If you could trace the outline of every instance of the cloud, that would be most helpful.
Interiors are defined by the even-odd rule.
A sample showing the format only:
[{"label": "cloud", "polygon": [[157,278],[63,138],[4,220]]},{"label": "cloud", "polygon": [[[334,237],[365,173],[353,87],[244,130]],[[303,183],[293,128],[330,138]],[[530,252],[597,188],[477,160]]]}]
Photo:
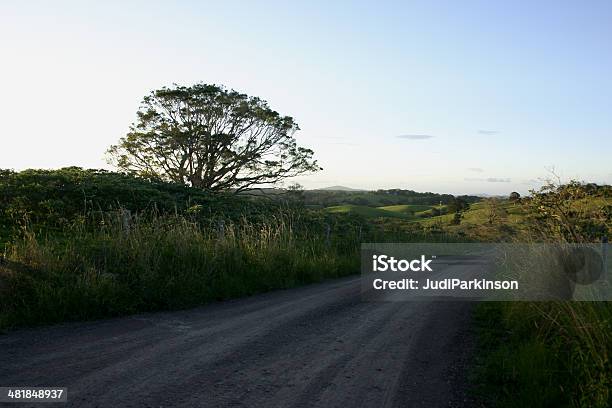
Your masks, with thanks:
[{"label": "cloud", "polygon": [[487,135],[493,135],[498,134],[501,132],[494,130],[478,130],[479,135],[480,134]]},{"label": "cloud", "polygon": [[435,136],[424,134],[406,134],[404,135],[399,135],[395,137],[402,139],[415,140],[421,140],[430,139],[434,137]]},{"label": "cloud", "polygon": [[484,169],[477,167],[471,167],[466,169],[469,171],[481,173],[484,172]]},{"label": "cloud", "polygon": [[487,178],[464,178],[465,181],[477,181],[481,182],[500,183],[507,183],[511,182],[511,178],[504,178],[491,177]]}]

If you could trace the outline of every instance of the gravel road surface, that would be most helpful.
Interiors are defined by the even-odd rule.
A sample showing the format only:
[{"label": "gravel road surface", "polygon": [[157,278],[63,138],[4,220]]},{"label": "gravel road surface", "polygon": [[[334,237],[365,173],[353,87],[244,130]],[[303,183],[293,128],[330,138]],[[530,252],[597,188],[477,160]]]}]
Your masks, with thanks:
[{"label": "gravel road surface", "polygon": [[76,407],[429,407],[449,407],[471,406],[466,394],[468,370],[474,347],[470,324],[473,302],[365,302],[361,301],[359,277],[351,277],[295,289],[278,291],[243,299],[218,303],[186,311],[149,314],[85,323],[74,323],[42,328],[20,330],[0,336],[0,386],[52,386],[68,388],[68,403],[58,405]]}]

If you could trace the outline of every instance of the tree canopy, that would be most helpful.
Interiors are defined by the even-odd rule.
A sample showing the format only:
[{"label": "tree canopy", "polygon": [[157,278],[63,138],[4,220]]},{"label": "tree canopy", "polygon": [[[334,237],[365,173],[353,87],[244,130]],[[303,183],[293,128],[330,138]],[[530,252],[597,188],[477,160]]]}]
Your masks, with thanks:
[{"label": "tree canopy", "polygon": [[130,127],[130,132],[108,151],[112,162],[121,170],[141,176],[180,183],[210,191],[232,190],[237,192],[258,186],[273,185],[287,178],[301,174],[320,170],[311,150],[297,145],[294,135],[300,128],[291,116],[283,116],[268,107],[267,102],[217,85],[197,84],[189,87],[177,86],[156,90],[145,96],[137,115],[137,121]]}]

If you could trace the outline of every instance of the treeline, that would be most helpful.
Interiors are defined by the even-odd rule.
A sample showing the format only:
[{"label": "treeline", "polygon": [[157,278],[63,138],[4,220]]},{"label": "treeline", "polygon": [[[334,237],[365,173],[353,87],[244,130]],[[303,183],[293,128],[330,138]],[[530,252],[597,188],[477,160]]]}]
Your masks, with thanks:
[{"label": "treeline", "polygon": [[394,189],[387,190],[365,191],[320,190],[308,190],[303,192],[303,200],[306,205],[325,207],[349,204],[375,207],[404,204],[427,205],[437,205],[441,203],[445,205],[452,203],[456,198],[460,198],[469,204],[480,201],[482,198],[477,196],[465,195],[455,197],[450,194],[441,194],[429,192],[417,192],[412,190]]}]

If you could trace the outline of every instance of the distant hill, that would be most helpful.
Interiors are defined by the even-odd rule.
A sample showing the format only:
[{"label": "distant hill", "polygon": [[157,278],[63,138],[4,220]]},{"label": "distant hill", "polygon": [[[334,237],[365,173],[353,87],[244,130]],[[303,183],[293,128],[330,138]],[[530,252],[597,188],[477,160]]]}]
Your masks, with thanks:
[{"label": "distant hill", "polygon": [[356,192],[365,191],[367,190],[350,188],[349,187],[337,185],[338,186],[333,186],[317,189],[314,190],[334,191],[354,191]]}]

